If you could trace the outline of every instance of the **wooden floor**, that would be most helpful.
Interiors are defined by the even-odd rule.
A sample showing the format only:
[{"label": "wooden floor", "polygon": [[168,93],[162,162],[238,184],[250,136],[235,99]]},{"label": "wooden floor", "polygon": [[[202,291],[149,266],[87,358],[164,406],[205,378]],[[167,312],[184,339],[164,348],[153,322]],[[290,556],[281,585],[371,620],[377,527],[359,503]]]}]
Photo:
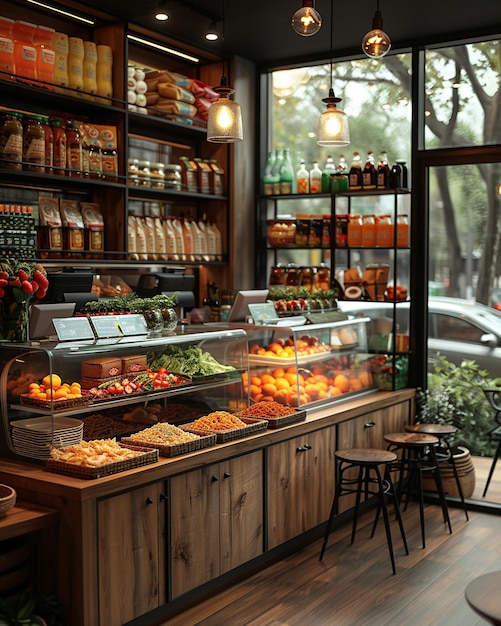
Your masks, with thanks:
[{"label": "wooden floor", "polygon": [[[412,502],[403,514],[410,555],[405,555],[396,527],[393,521],[397,574],[392,575],[383,524],[379,524],[374,538],[369,538],[374,513],[368,512],[362,516],[354,545],[350,545],[350,527],[346,525],[332,531],[322,563],[318,560],[321,544],[321,539],[293,554],[172,618],[155,626],[485,626],[485,622],[465,603],[464,590],[470,581],[487,572],[501,569],[501,520],[498,514],[470,511],[468,522],[462,508],[450,507],[453,533],[449,533],[443,522],[441,510],[436,504],[426,504],[426,549],[421,548],[418,507]],[[480,499],[491,460],[475,460],[477,484],[474,496]],[[501,503],[501,461],[487,495]]]}]

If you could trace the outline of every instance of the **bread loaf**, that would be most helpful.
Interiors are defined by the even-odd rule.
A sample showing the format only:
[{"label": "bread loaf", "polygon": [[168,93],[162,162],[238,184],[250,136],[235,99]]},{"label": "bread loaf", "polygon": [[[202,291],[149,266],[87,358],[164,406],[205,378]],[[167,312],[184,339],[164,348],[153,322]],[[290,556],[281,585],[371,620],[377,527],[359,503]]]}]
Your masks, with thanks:
[{"label": "bread loaf", "polygon": [[132,355],[132,356],[121,357],[121,373],[125,375],[138,372],[143,371],[147,369],[147,359],[146,355]]},{"label": "bread loaf", "polygon": [[100,379],[120,375],[122,370],[122,362],[120,357],[114,358],[108,357],[99,358],[93,359],[82,362],[81,369],[81,374],[82,378],[89,378]]}]

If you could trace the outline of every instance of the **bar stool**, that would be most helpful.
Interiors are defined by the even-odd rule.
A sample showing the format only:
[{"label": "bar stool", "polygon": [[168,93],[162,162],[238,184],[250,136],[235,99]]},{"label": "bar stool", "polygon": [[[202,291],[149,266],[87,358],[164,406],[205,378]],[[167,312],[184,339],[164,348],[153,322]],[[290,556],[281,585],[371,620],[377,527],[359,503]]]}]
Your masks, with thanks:
[{"label": "bar stool", "polygon": [[[396,570],[386,497],[387,493],[393,497],[395,512],[406,554],[409,554],[406,538],[396,492],[390,476],[389,465],[397,460],[397,455],[386,450],[370,448],[364,449],[353,448],[335,451],[336,465],[336,488],[320,554],[319,560],[322,560],[327,544],[339,498],[349,494],[356,494],[356,501],[352,525],[351,544],[354,542],[362,493],[365,501],[370,495],[376,495],[378,499],[378,507],[371,533],[371,539],[375,532],[380,513],[382,510],[385,527],[387,542],[393,574],[396,574]],[[357,472],[356,476],[349,471],[355,468]],[[384,472],[380,471],[384,465]]]},{"label": "bar stool", "polygon": [[500,437],[497,446],[496,451],[493,457],[487,480],[483,492],[482,497],[485,497],[493,475],[497,463],[497,459],[501,456],[501,391],[497,390],[484,390],[484,393],[495,412],[495,421],[497,422],[498,426],[493,429],[489,434],[489,439],[493,441],[496,437]]},{"label": "bar stool", "polygon": [[433,423],[419,423],[412,425],[407,425],[405,428],[406,431],[416,433],[424,433],[436,436],[439,440],[438,452],[436,453],[438,460],[448,462],[452,465],[453,472],[461,502],[465,512],[466,520],[469,520],[468,512],[459,475],[457,469],[450,441],[451,436],[457,432],[458,428],[452,425]]},{"label": "bar stool", "polygon": [[[443,513],[444,521],[448,526],[450,534],[452,529],[437,457],[435,450],[439,443],[438,437],[424,433],[400,432],[385,434],[384,439],[389,443],[388,450],[394,452],[400,451],[400,458],[390,469],[399,471],[399,489],[402,494],[405,481],[406,487],[406,494],[405,511],[412,489],[416,489],[419,505],[422,542],[422,547],[425,548],[424,498],[423,494],[422,475],[423,471],[431,472],[436,484]],[[423,463],[429,459],[429,463]]]},{"label": "bar stool", "polygon": [[499,601],[499,591],[501,583],[501,571],[496,571],[479,576],[471,581],[467,586],[465,590],[465,597],[469,606],[479,615],[488,622],[495,626],[501,626],[501,605]]}]

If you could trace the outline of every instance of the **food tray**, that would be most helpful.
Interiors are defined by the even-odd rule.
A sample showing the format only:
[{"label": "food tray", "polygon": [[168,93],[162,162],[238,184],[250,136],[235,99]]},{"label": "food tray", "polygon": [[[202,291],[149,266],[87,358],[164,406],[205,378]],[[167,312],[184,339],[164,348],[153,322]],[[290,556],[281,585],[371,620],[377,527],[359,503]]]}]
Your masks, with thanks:
[{"label": "food tray", "polygon": [[66,400],[40,400],[35,398],[31,398],[28,394],[21,394],[20,401],[22,405],[34,407],[36,408],[47,409],[55,411],[66,411],[81,406],[88,405],[93,399],[93,394],[85,394],[78,398]]},{"label": "food tray", "polygon": [[[295,412],[289,415],[276,417],[270,416],[264,416],[260,419],[267,421],[267,429],[274,429],[286,426],[291,424],[300,422],[306,420],[306,410]],[[237,413],[236,416],[243,420],[245,419],[245,417]]]},{"label": "food tray", "polygon": [[123,447],[143,452],[142,455],[135,458],[108,464],[97,467],[87,467],[50,459],[46,461],[45,469],[52,472],[59,473],[83,479],[94,479],[133,469],[157,462],[159,457],[158,449],[153,449],[141,446],[124,445],[120,444]]},{"label": "food tray", "polygon": [[169,446],[145,442],[134,439],[122,438],[120,442],[127,444],[139,445],[144,447],[157,449],[160,455],[164,457],[174,457],[216,445],[217,439],[215,434],[203,434],[197,439]]},{"label": "food tray", "polygon": [[241,428],[237,428],[229,430],[220,430],[216,431],[202,430],[191,428],[190,423],[179,425],[179,428],[202,436],[209,434],[217,435],[216,442],[219,443],[224,443],[236,439],[242,438],[258,432],[265,431],[267,428],[267,421],[263,419],[258,419],[241,417],[240,419],[247,425]]}]

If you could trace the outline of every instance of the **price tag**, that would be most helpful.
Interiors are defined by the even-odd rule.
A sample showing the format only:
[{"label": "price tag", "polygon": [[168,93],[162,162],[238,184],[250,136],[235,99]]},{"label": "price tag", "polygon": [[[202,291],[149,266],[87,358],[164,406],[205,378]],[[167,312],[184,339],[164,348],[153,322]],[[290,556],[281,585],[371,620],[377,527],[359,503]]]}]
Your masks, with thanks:
[{"label": "price tag", "polygon": [[130,314],[126,315],[121,315],[117,316],[119,325],[123,335],[126,336],[144,335],[148,334],[148,332],[145,317],[141,314]]},{"label": "price tag", "polygon": [[83,316],[76,316],[78,317],[60,318],[54,318],[53,322],[59,341],[74,341],[94,339],[94,334],[87,317]]},{"label": "price tag", "polygon": [[120,325],[119,320],[122,316],[116,315],[98,315],[94,316],[90,316],[91,323],[94,329],[96,337],[98,338],[119,337],[123,335]]}]

